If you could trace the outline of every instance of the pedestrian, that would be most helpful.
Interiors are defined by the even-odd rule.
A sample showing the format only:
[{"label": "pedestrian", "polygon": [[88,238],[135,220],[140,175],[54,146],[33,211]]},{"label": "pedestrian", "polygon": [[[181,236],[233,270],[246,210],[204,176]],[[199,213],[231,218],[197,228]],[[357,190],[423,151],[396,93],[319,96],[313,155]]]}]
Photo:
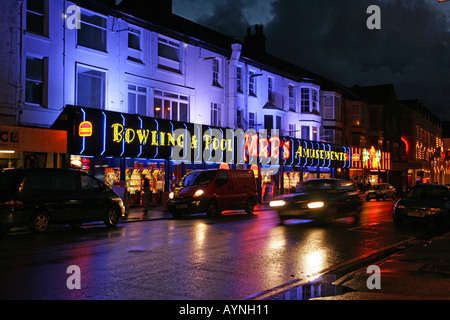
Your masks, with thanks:
[{"label": "pedestrian", "polygon": [[152,199],[152,192],[150,186],[150,182],[148,178],[144,178],[144,181],[142,189],[142,204],[144,208],[143,212],[146,213],[148,212],[148,209]]}]

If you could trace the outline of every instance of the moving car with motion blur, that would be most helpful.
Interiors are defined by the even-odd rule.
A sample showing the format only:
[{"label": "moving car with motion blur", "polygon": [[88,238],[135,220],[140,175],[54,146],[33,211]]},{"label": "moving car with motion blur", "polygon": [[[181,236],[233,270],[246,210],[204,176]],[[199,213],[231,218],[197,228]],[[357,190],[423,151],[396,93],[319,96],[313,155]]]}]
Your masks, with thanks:
[{"label": "moving car with motion blur", "polygon": [[376,199],[377,202],[381,199],[385,200],[388,198],[395,200],[397,199],[397,195],[395,187],[388,183],[378,183],[371,186],[369,190],[365,192],[366,200],[366,201],[370,201],[372,199]]},{"label": "moving car with motion blur", "polygon": [[353,183],[344,180],[336,179],[314,179],[306,182],[300,188],[297,193],[282,195],[277,197],[269,203],[271,208],[277,210],[280,219],[282,223],[286,220],[295,218],[306,219],[310,219],[321,222],[330,222],[338,218],[353,216],[358,222],[362,208],[362,202],[356,187]]},{"label": "moving car with motion blur", "polygon": [[393,220],[396,225],[400,225],[405,221],[413,221],[432,222],[437,226],[444,225],[448,220],[450,213],[450,189],[448,186],[435,184],[417,184],[406,195],[395,204],[393,214]]},{"label": "moving car with motion blur", "polygon": [[252,214],[257,203],[257,196],[256,181],[252,170],[236,170],[214,169],[212,170],[199,170],[190,172],[183,177],[176,187],[174,191],[169,194],[169,198],[167,204],[168,210],[174,218],[180,218],[184,214],[199,213],[206,212],[208,216],[212,217],[219,216],[223,210],[235,210],[240,209],[245,210],[247,214]]},{"label": "moving car with motion blur", "polygon": [[60,224],[76,224],[84,222],[103,220],[106,226],[113,227],[117,225],[125,210],[122,200],[113,190],[94,177],[83,172],[63,169],[14,169],[0,172],[0,231],[5,234],[12,227],[28,225],[33,232],[45,232],[51,223]]}]

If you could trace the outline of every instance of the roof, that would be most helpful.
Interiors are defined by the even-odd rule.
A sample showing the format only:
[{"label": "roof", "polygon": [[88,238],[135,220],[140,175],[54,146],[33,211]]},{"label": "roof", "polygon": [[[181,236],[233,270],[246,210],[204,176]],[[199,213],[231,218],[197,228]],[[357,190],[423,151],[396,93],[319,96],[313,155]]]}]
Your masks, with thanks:
[{"label": "roof", "polygon": [[149,8],[149,3],[145,0],[124,0],[118,5],[116,5],[116,0],[73,0],[82,7],[120,17],[124,20],[129,22],[188,43],[202,47],[226,56],[230,57],[232,52],[231,45],[235,43],[240,43],[243,47],[241,56],[241,60],[257,67],[293,80],[300,83],[306,79],[318,85],[325,91],[335,91],[340,93],[346,97],[354,100],[358,99],[356,94],[349,88],[337,82],[317,74],[313,72],[269,54],[263,50],[257,52],[248,48],[245,43],[234,38],[213,30],[174,14],[171,11],[171,0],[152,0],[152,8]]}]

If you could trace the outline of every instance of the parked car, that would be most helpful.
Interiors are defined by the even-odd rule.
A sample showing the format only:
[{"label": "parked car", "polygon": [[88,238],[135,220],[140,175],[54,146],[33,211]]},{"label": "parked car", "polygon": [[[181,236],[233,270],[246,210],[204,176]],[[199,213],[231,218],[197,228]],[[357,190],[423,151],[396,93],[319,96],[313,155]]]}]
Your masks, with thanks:
[{"label": "parked car", "polygon": [[275,198],[269,203],[270,207],[276,210],[282,223],[288,219],[296,218],[311,219],[322,222],[328,222],[340,217],[354,216],[356,220],[359,220],[361,209],[362,211],[362,202],[357,191],[356,186],[352,183],[344,180],[334,179],[313,179],[304,183],[297,193],[282,195]]},{"label": "parked car", "polygon": [[397,193],[395,187],[388,183],[379,183],[372,185],[369,190],[365,192],[366,200],[366,201],[370,201],[371,199],[375,199],[378,201],[381,199],[386,200],[387,198],[391,198],[394,200],[398,199],[397,198]]},{"label": "parked car", "polygon": [[450,189],[448,186],[433,184],[420,184],[415,186],[401,199],[394,205],[393,218],[395,224],[400,225],[406,220],[415,221],[427,221],[432,222],[436,225],[441,225],[448,219],[450,212]]},{"label": "parked car", "polygon": [[47,230],[50,223],[66,223],[70,224],[101,220],[109,227],[116,226],[125,210],[122,200],[113,190],[94,177],[83,172],[61,169],[16,169],[0,172],[0,228],[6,233],[11,227],[29,225],[32,231],[43,232]]},{"label": "parked car", "polygon": [[174,218],[179,218],[184,214],[197,213],[206,212],[208,216],[214,217],[220,215],[223,210],[241,209],[245,210],[248,214],[252,214],[257,201],[257,196],[256,181],[252,170],[231,170],[215,169],[213,170],[200,170],[190,172],[183,177],[176,187],[174,191],[169,194],[169,198],[167,203],[168,211],[172,214]]}]

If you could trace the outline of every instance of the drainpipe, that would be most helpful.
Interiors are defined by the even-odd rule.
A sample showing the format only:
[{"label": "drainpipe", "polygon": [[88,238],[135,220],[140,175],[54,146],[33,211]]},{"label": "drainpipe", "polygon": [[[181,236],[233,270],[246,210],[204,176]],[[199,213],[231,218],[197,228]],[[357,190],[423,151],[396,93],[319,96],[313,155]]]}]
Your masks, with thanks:
[{"label": "drainpipe", "polygon": [[236,44],[232,44],[232,53],[230,58],[228,62],[228,91],[227,89],[228,94],[227,98],[228,106],[228,125],[231,129],[236,127],[235,119],[236,117],[237,105],[237,89],[236,85],[237,77],[237,66],[241,55],[242,45],[238,43],[234,43]]}]

